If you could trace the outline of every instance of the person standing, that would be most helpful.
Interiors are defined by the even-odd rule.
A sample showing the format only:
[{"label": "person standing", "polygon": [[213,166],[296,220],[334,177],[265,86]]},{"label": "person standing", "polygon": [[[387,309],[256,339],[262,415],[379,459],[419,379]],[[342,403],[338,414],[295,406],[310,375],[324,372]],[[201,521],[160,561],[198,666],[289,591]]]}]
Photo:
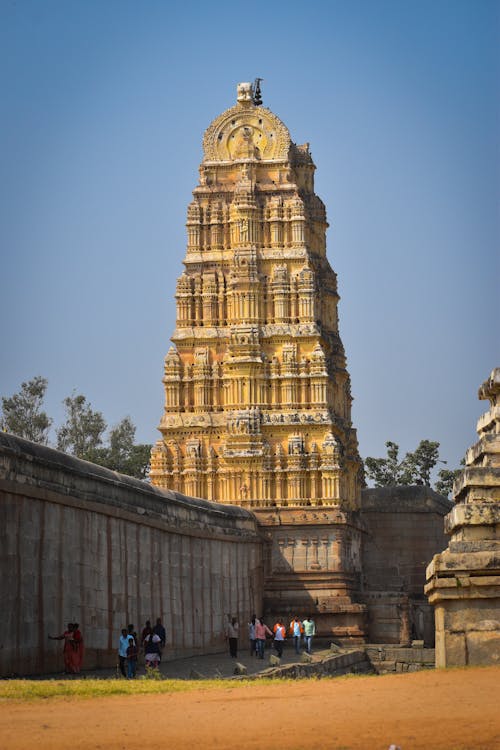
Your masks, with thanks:
[{"label": "person standing", "polygon": [[127,629],[123,628],[119,639],[118,653],[119,661],[119,668],[121,673],[123,677],[127,677],[126,668],[127,655],[127,651],[129,644],[129,637],[133,637],[128,635]]},{"label": "person standing", "polygon": [[134,639],[135,643],[139,648],[138,636],[133,623],[129,623],[127,627],[128,636],[132,636]]},{"label": "person standing", "polygon": [[315,633],[315,622],[308,615],[303,622],[304,634],[304,638],[306,650],[308,654],[311,654],[312,648],[312,640]]},{"label": "person standing", "polygon": [[79,629],[79,623],[73,623],[72,641],[71,639],[72,647],[72,655],[73,669],[74,673],[79,674],[82,666],[84,653],[84,644],[82,635]]},{"label": "person standing", "polygon": [[160,649],[160,645],[161,641],[159,636],[151,631],[150,633],[146,635],[144,640],[145,662],[146,669],[147,668],[157,669],[161,660]]},{"label": "person standing", "polygon": [[239,633],[239,626],[237,618],[233,617],[230,622],[228,622],[226,633],[226,638],[229,642],[229,646],[230,656],[233,658],[237,658],[238,641]]},{"label": "person standing", "polygon": [[250,649],[250,656],[253,657],[256,653],[256,617],[254,613],[251,620],[248,624],[249,639]]},{"label": "person standing", "polygon": [[281,659],[283,652],[284,643],[286,636],[286,631],[285,627],[282,623],[281,619],[278,619],[273,628],[274,638],[274,647],[277,653],[279,658]]},{"label": "person standing", "polygon": [[52,640],[64,640],[63,652],[64,668],[64,672],[71,675],[74,671],[73,664],[73,648],[72,644],[73,630],[74,626],[73,623],[68,623],[65,632],[59,636],[53,636],[49,635],[48,638]]},{"label": "person standing", "polygon": [[129,679],[133,679],[136,675],[138,655],[138,648],[135,640],[133,636],[128,636],[128,645],[126,653],[127,663],[127,675]]},{"label": "person standing", "polygon": [[296,615],[291,622],[289,628],[290,635],[293,637],[295,649],[296,654],[300,654],[301,636],[303,632],[303,628],[302,623]]},{"label": "person standing", "polygon": [[153,629],[153,633],[154,633],[160,637],[160,650],[163,651],[166,643],[166,631],[161,621],[161,618],[157,618],[156,623]]},{"label": "person standing", "polygon": [[256,649],[257,655],[260,659],[264,659],[264,651],[265,647],[266,635],[272,636],[273,634],[269,628],[264,623],[263,618],[258,618],[255,624]]},{"label": "person standing", "polygon": [[144,644],[147,636],[148,636],[152,633],[152,629],[150,620],[146,620],[145,626],[142,630],[141,637],[141,646],[144,647]]}]

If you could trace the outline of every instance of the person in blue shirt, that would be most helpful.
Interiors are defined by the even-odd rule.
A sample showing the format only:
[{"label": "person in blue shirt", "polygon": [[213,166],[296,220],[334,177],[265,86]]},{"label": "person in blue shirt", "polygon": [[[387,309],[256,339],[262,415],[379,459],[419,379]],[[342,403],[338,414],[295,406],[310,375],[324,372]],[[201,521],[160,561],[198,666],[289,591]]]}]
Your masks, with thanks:
[{"label": "person in blue shirt", "polygon": [[119,658],[119,668],[121,673],[123,677],[127,677],[126,667],[127,653],[127,649],[129,645],[129,640],[128,642],[129,635],[126,628],[122,628],[119,640],[118,654]]}]

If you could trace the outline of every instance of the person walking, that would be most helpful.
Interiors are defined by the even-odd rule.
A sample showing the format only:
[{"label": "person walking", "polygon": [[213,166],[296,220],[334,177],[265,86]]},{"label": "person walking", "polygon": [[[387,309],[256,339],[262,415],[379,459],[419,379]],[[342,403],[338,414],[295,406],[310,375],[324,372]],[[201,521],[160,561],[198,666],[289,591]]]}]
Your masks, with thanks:
[{"label": "person walking", "polygon": [[262,618],[258,618],[255,624],[256,649],[257,655],[260,659],[264,659],[264,651],[265,647],[266,635],[272,636],[273,634],[271,630],[265,624]]},{"label": "person walking", "polygon": [[289,634],[293,637],[295,649],[296,654],[300,654],[301,636],[303,632],[303,628],[302,623],[296,615],[291,622],[289,628]]},{"label": "person walking", "polygon": [[303,620],[304,637],[305,645],[307,653],[311,655],[312,647],[312,640],[315,633],[315,622],[308,616]]},{"label": "person walking", "polygon": [[279,658],[281,659],[283,654],[283,649],[286,636],[286,631],[285,627],[282,623],[281,619],[278,619],[273,628],[274,638],[273,644]]},{"label": "person walking", "polygon": [[256,617],[254,613],[251,620],[248,624],[249,639],[250,649],[250,656],[253,657],[256,653]]},{"label": "person walking", "polygon": [[137,667],[138,653],[138,648],[135,640],[133,636],[128,636],[128,645],[126,653],[127,663],[127,677],[131,679],[135,678],[136,674]]},{"label": "person walking", "polygon": [[239,626],[237,618],[233,617],[227,626],[226,633],[226,639],[228,639],[230,656],[233,658],[237,658],[238,641],[239,633]]},{"label": "person walking", "polygon": [[144,637],[145,664],[146,668],[157,669],[161,660],[160,649],[161,640],[159,636],[151,631],[151,632]]},{"label": "person walking", "polygon": [[127,676],[126,668],[127,656],[127,651],[129,644],[129,636],[126,628],[122,628],[118,647],[119,667],[120,671],[123,677]]}]

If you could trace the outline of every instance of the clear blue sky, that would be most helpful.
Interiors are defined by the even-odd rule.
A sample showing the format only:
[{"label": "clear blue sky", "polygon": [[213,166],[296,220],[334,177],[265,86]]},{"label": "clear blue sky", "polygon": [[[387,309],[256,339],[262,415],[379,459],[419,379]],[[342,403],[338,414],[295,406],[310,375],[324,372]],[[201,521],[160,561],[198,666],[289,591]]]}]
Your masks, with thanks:
[{"label": "clear blue sky", "polygon": [[256,6],[243,2],[167,2],[112,0],[0,0],[0,212],[0,314],[1,348],[0,395],[12,395],[23,381],[39,373],[49,378],[46,408],[58,423],[63,419],[62,399],[76,388],[113,424],[128,414],[136,424],[138,441],[155,441],[163,406],[162,367],[174,326],[174,287],[184,259],[186,208],[197,181],[203,131],[218,114],[234,104],[236,83],[262,76],[264,104],[282,118],[297,143],[309,141],[317,167],[316,190],[326,205],[329,219],[328,256],[339,277],[341,330],[351,374],[355,421],[362,455],[383,455],[388,438],[411,451],[422,437],[441,441],[443,457],[453,468],[475,438],[475,420],[487,407],[476,400],[477,387],[500,362],[499,181],[500,2],[493,0],[279,2]]}]

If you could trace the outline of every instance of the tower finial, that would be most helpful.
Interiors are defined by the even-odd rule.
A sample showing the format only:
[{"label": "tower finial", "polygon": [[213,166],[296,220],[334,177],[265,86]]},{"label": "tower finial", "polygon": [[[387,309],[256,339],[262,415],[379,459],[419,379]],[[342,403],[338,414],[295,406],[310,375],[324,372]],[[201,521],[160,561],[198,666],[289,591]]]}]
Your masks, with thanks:
[{"label": "tower finial", "polygon": [[252,99],[255,106],[259,106],[263,104],[261,93],[260,82],[264,80],[263,78],[255,78],[254,83],[252,86]]}]

